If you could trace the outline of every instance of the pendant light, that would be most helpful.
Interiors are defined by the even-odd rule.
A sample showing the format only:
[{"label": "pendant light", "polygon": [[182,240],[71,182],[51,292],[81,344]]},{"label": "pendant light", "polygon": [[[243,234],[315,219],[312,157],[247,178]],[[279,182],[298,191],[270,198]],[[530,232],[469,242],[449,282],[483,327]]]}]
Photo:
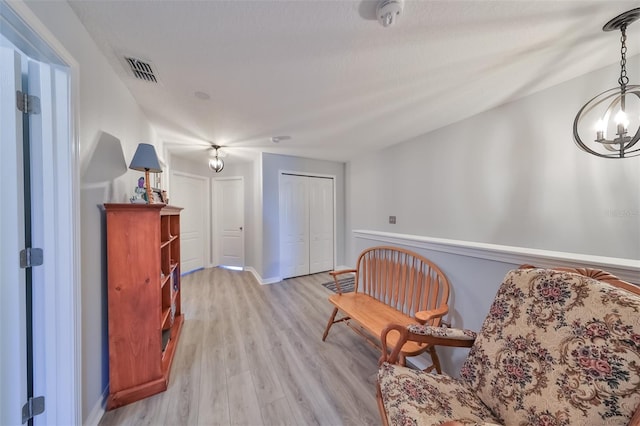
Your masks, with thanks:
[{"label": "pendant light", "polygon": [[212,145],[211,151],[214,152],[214,156],[210,159],[208,164],[210,169],[215,172],[218,173],[222,171],[224,167],[224,161],[219,156],[218,148],[219,150],[220,146],[217,145]]},{"label": "pendant light", "polygon": [[[581,108],[575,118],[573,126],[573,133],[575,141],[581,149],[591,154],[605,158],[623,158],[640,155],[640,90],[640,85],[629,85],[626,68],[627,38],[626,32],[628,25],[640,18],[640,7],[621,14],[604,24],[603,31],[621,30],[621,51],[619,86],[601,93],[594,97]],[[593,128],[583,128],[579,126],[585,123],[590,123]]]}]

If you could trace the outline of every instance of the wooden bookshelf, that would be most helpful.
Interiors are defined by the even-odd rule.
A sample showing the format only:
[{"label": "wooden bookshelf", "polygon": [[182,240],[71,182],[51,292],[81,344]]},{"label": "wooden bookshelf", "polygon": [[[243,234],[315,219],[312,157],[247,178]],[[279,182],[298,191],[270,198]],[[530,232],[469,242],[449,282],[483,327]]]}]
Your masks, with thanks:
[{"label": "wooden bookshelf", "polygon": [[161,204],[105,204],[107,229],[109,368],[109,396],[107,402],[107,411],[166,390],[168,385],[171,366],[184,320],[180,302],[180,208]]}]

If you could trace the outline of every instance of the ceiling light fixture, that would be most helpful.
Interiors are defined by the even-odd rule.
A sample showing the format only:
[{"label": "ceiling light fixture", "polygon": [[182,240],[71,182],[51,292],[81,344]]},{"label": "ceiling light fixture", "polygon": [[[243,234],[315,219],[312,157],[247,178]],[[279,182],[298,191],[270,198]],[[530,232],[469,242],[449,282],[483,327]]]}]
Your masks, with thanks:
[{"label": "ceiling light fixture", "polygon": [[208,164],[210,169],[215,172],[218,173],[222,171],[224,167],[224,161],[219,157],[219,153],[218,151],[220,147],[220,146],[216,145],[212,145],[211,150],[213,155],[215,152],[214,157],[210,159]]},{"label": "ceiling light fixture", "polygon": [[393,25],[397,19],[398,16],[402,13],[404,4],[404,0],[381,0],[378,4],[376,10],[376,15],[379,22],[385,27]]},{"label": "ceiling light fixture", "polygon": [[[619,87],[607,90],[594,97],[581,108],[575,118],[573,126],[573,134],[576,142],[581,149],[591,154],[605,158],[622,158],[640,155],[640,147],[636,145],[640,139],[640,85],[628,85],[629,80],[626,69],[627,38],[626,31],[628,25],[640,18],[640,7],[621,14],[604,24],[603,31],[621,30],[621,45],[620,76],[618,80]],[[589,136],[581,137],[579,126],[584,120],[591,123],[595,123],[595,129],[590,129],[589,133],[582,133]],[[595,139],[591,140],[595,133]]]}]

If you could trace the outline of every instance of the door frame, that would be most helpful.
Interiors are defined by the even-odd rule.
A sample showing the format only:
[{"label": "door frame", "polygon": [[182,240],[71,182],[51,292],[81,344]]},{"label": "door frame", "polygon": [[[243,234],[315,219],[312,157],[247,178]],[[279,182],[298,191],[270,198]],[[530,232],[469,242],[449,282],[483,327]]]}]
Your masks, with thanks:
[{"label": "door frame", "polygon": [[[328,178],[332,179],[333,187],[333,256],[334,269],[337,264],[337,215],[336,204],[337,200],[336,195],[336,187],[337,175],[326,174],[310,172],[305,172],[279,169],[278,172],[278,191],[279,199],[282,186],[282,175],[292,175],[321,178]],[[279,201],[278,209],[279,219],[278,223],[279,253],[280,258],[281,258],[283,251],[282,225],[284,221],[282,208]],[[284,277],[283,270],[282,261],[279,261],[280,269],[279,273],[280,277]]]},{"label": "door frame", "polygon": [[[51,282],[56,282],[56,297],[45,301],[45,317],[47,322],[56,326],[50,329],[55,335],[45,343],[45,352],[54,354],[45,358],[45,375],[48,389],[54,389],[57,395],[55,407],[47,407],[45,414],[47,423],[82,424],[81,323],[81,290],[79,278],[81,274],[80,255],[80,223],[79,132],[78,128],[79,104],[79,66],[73,57],[23,2],[2,2],[3,13],[12,14],[25,24],[16,28],[16,32],[39,50],[42,56],[33,58],[46,63],[60,65],[67,69],[68,85],[68,111],[58,116],[58,129],[56,143],[43,159],[53,164],[55,159],[57,166],[53,172],[55,196],[51,198],[51,224],[56,228],[56,240],[53,247],[43,247],[44,250],[52,252],[50,256],[45,255],[45,259],[52,259],[55,265]],[[38,416],[35,422],[43,422],[42,417]],[[31,56],[32,52],[24,52]]]},{"label": "door frame", "polygon": [[244,178],[244,176],[238,176],[216,177],[211,177],[211,224],[212,228],[211,237],[212,254],[211,259],[211,266],[216,266],[220,265],[221,256],[220,255],[220,244],[221,236],[218,231],[218,220],[216,204],[216,191],[217,183],[223,181],[240,180],[243,190],[243,218],[242,247],[243,269],[246,268],[246,188]]}]

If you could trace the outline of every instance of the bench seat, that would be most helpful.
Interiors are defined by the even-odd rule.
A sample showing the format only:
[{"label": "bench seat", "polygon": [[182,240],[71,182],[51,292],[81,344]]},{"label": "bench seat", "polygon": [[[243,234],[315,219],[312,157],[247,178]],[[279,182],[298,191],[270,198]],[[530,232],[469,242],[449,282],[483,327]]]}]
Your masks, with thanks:
[{"label": "bench seat", "polygon": [[[416,323],[416,319],[408,316],[368,295],[353,292],[333,295],[329,297],[329,301],[341,311],[349,313],[349,317],[366,331],[373,336],[380,336],[383,330],[391,323],[407,326]],[[403,346],[402,351],[408,356],[413,356],[422,353],[425,349],[425,345],[413,341],[409,341]],[[395,347],[399,337],[398,334],[392,333],[387,336],[387,343],[389,347]]]}]

